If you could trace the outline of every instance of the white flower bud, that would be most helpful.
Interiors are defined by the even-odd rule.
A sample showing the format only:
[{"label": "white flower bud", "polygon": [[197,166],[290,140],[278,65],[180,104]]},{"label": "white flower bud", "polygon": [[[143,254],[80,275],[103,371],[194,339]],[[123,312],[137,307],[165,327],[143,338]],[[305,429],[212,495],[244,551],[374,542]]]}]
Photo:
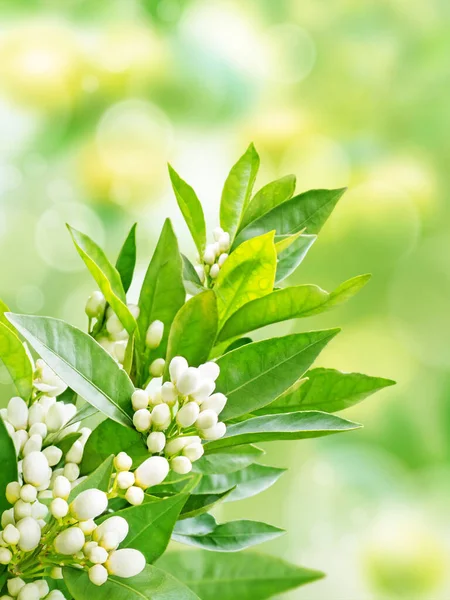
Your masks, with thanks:
[{"label": "white flower bud", "polygon": [[[66,598],[63,593],[59,590],[54,589],[56,590],[52,590],[45,600],[66,600]],[[52,576],[54,580],[55,579],[63,579],[62,573],[62,569],[58,567],[52,568],[52,572],[61,572],[61,577],[56,577]]]},{"label": "white flower bud", "polygon": [[78,465],[74,463],[67,463],[64,468],[64,476],[71,482],[73,482],[77,480],[80,474],[80,469]]},{"label": "white flower bud", "polygon": [[1,524],[4,529],[9,524],[15,524],[14,512],[14,508],[13,508],[6,510],[2,513],[1,518]]},{"label": "white flower bud", "polygon": [[196,427],[201,430],[206,430],[210,429],[215,426],[218,422],[218,416],[216,412],[212,410],[203,410],[199,415],[195,423]]},{"label": "white flower bud", "polygon": [[121,334],[124,328],[123,324],[120,321],[116,314],[114,314],[109,317],[108,318],[106,322],[106,328],[108,332],[108,333],[112,335]]},{"label": "white flower bud", "polygon": [[134,473],[125,471],[124,472],[120,472],[117,476],[117,484],[119,488],[125,490],[134,485],[135,481],[135,478]]},{"label": "white flower bud", "polygon": [[79,432],[81,434],[80,441],[81,443],[86,444],[86,443],[91,435],[93,430],[87,427],[84,427],[80,429]]},{"label": "white flower bud", "polygon": [[8,421],[4,421],[4,424],[7,431],[11,438],[14,439],[15,430],[14,428]]},{"label": "white flower bud", "polygon": [[12,559],[12,553],[9,549],[5,548],[1,547],[3,548],[0,548],[0,564],[2,565],[6,565],[10,563]]},{"label": "white flower bud", "polygon": [[6,490],[6,497],[7,501],[11,504],[14,504],[20,497],[21,485],[17,482],[12,482],[7,485]]},{"label": "white flower bud", "polygon": [[149,411],[146,407],[138,410],[133,417],[133,423],[137,431],[142,432],[148,431],[150,428],[152,419]]},{"label": "white flower bud", "polygon": [[29,484],[25,484],[21,489],[20,494],[21,500],[25,501],[23,502],[31,503],[35,501],[37,497],[37,491],[35,487]]},{"label": "white flower bud", "polygon": [[218,242],[225,232],[224,231],[221,227],[216,227],[213,231],[213,236],[215,241]]},{"label": "white flower bud", "polygon": [[20,533],[18,529],[13,525],[9,524],[4,530],[2,534],[3,539],[8,545],[15,546],[17,545],[20,539]]},{"label": "white flower bud", "polygon": [[183,437],[179,437],[172,440],[167,443],[165,449],[165,454],[168,456],[172,456],[180,452],[187,446],[191,444],[197,443],[201,443],[200,437],[196,436],[185,436]]},{"label": "white flower bud", "polygon": [[142,504],[144,500],[145,496],[143,489],[136,486],[131,486],[127,491],[125,495],[125,499],[126,499],[128,503],[134,506],[138,506]]},{"label": "white flower bud", "polygon": [[105,533],[102,537],[100,542],[99,542],[102,547],[108,551],[116,550],[119,545],[119,538],[117,533],[112,531]]},{"label": "white flower bud", "polygon": [[24,457],[32,452],[40,452],[42,448],[42,445],[43,441],[41,436],[36,434],[35,434],[28,439],[24,446],[23,451]]},{"label": "white flower bud", "polygon": [[206,264],[211,265],[213,265],[215,261],[216,257],[216,248],[214,244],[211,244],[206,246],[203,256],[203,260]]},{"label": "white flower bud", "polygon": [[37,548],[40,542],[41,536],[41,529],[39,525],[35,519],[31,517],[26,517],[18,522],[16,526],[19,531],[20,535],[20,540],[18,545],[21,550],[25,552],[29,552]]},{"label": "white flower bud", "polygon": [[226,253],[221,253],[218,259],[218,264],[221,268],[227,259],[229,255]]},{"label": "white flower bud", "polygon": [[198,387],[200,383],[200,376],[197,369],[193,367],[187,367],[189,368],[182,372],[177,381],[177,387],[180,394],[187,396],[195,392]]},{"label": "white flower bud", "polygon": [[212,361],[208,361],[198,367],[198,371],[202,379],[209,379],[213,381],[216,381],[220,374],[220,368],[218,364]]},{"label": "white flower bud", "polygon": [[35,520],[44,519],[47,517],[49,511],[47,506],[44,504],[38,501],[34,503],[33,502],[31,515]]},{"label": "white flower bud", "polygon": [[146,346],[151,349],[155,349],[159,347],[161,343],[164,333],[164,323],[159,320],[154,320],[150,325],[147,331],[146,338]]},{"label": "white flower bud", "polygon": [[84,521],[91,519],[94,519],[103,513],[107,509],[108,503],[108,499],[106,493],[97,489],[87,489],[75,498],[75,500],[71,503],[70,510],[72,515],[79,520]]},{"label": "white flower bud", "polygon": [[25,586],[25,583],[21,578],[17,577],[16,578],[8,579],[7,582],[7,586],[9,594],[14,597],[18,596],[19,593],[21,589]]},{"label": "white flower bud", "polygon": [[[158,387],[151,390],[147,389],[147,390],[149,394],[149,406],[155,406],[162,403],[163,402],[161,394],[161,385],[158,386]],[[158,381],[162,378],[156,378],[151,381]]]},{"label": "white flower bud", "polygon": [[86,537],[87,536],[92,535],[92,533],[96,530],[97,526],[94,520],[90,519],[85,521],[80,521],[78,525],[82,530]]},{"label": "white flower bud", "polygon": [[18,397],[12,397],[8,404],[7,411],[7,418],[9,422],[13,425],[16,430],[22,429],[26,429],[28,424],[28,408],[26,402],[22,398]]},{"label": "white flower bud", "polygon": [[150,366],[149,370],[150,374],[154,377],[160,377],[163,375],[165,367],[165,360],[162,358],[158,358],[153,361]]},{"label": "white flower bud", "polygon": [[137,550],[131,549],[123,549],[115,551],[111,554],[106,564],[108,571],[112,574],[122,578],[128,578],[133,577],[142,572],[145,567],[146,563],[144,555]]},{"label": "white flower bud", "polygon": [[[63,575],[62,568],[60,567],[53,567],[51,571],[51,578],[57,580],[61,580],[63,579]],[[50,596],[46,599],[49,600],[57,600],[56,596],[51,598],[52,594],[55,592],[61,593],[57,590],[55,590],[50,593]],[[66,600],[64,596],[63,595],[62,600]]]},{"label": "white flower bud", "polygon": [[43,406],[39,402],[35,402],[30,408],[28,414],[28,423],[30,427],[35,424],[40,423],[44,423],[45,417],[46,412]]},{"label": "white flower bud", "polygon": [[88,573],[91,583],[97,586],[102,586],[107,581],[108,577],[108,571],[102,564],[97,564],[90,568]]},{"label": "white flower bud", "polygon": [[94,291],[88,299],[85,307],[85,311],[86,315],[90,318],[99,318],[103,315],[106,305],[106,299],[100,291]]},{"label": "white flower bud", "polygon": [[183,455],[187,457],[191,462],[194,462],[202,457],[204,453],[204,449],[202,444],[201,443],[197,443],[195,444],[191,444],[187,446],[183,449]]},{"label": "white flower bud", "polygon": [[38,587],[39,591],[39,597],[42,598],[46,597],[49,593],[49,586],[46,580],[37,580],[33,583]]},{"label": "white flower bud", "polygon": [[15,448],[17,455],[18,455],[22,452],[29,437],[27,431],[23,430],[14,431],[14,432],[12,436]]},{"label": "white flower bud", "polygon": [[185,358],[180,356],[175,356],[171,361],[169,367],[169,371],[171,380],[175,385],[182,373],[188,369],[188,363]]},{"label": "white flower bud", "polygon": [[208,440],[215,440],[221,438],[225,435],[226,431],[226,425],[220,421],[216,425],[209,429],[203,430],[200,432],[203,439]]},{"label": "white flower bud", "polygon": [[55,432],[60,430],[64,426],[67,421],[66,416],[65,405],[61,402],[57,402],[50,407],[45,418],[46,424],[49,432]]},{"label": "white flower bud", "polygon": [[200,384],[196,391],[191,394],[191,396],[198,404],[202,404],[211,395],[215,388],[215,382],[211,379],[204,379]]},{"label": "white flower bud", "polygon": [[34,583],[28,583],[21,589],[18,595],[17,600],[40,600],[40,591],[38,586]]},{"label": "white flower bud", "polygon": [[187,457],[183,456],[177,456],[171,460],[170,465],[172,470],[176,473],[182,475],[189,473],[192,469],[192,463]]},{"label": "white flower bud", "polygon": [[104,348],[106,352],[107,352],[111,355],[115,355],[115,346],[116,342],[108,338],[104,337],[101,337],[97,339],[97,343]]},{"label": "white flower bud", "polygon": [[31,504],[20,499],[16,503],[14,506],[14,512],[15,520],[18,521],[26,517],[30,517],[32,513],[32,506]]},{"label": "white flower bud", "polygon": [[162,483],[169,473],[169,463],[164,457],[152,456],[142,463],[135,472],[136,481],[136,485],[145,489],[155,485]]},{"label": "white flower bud", "polygon": [[43,451],[43,453],[47,459],[49,466],[52,467],[56,466],[60,461],[62,457],[63,453],[61,449],[56,446],[47,446]]},{"label": "white flower bud", "polygon": [[46,438],[48,431],[47,427],[45,423],[35,423],[30,427],[29,432],[29,436],[35,435],[39,435],[44,439]]},{"label": "white flower bud", "polygon": [[95,541],[101,541],[107,533],[114,533],[118,536],[119,544],[123,542],[127,536],[129,531],[129,526],[127,521],[122,517],[116,516],[112,516],[107,519],[100,524],[95,531],[94,536]]},{"label": "white flower bud", "polygon": [[187,402],[178,412],[176,418],[177,423],[183,428],[187,428],[192,426],[196,421],[199,415],[200,410],[198,404],[195,402]]},{"label": "white flower bud", "polygon": [[227,402],[227,397],[221,393],[217,393],[212,395],[206,400],[202,404],[202,410],[213,410],[216,414],[220,414],[224,408]]},{"label": "white flower bud", "polygon": [[125,361],[126,354],[126,350],[128,345],[128,340],[123,340],[115,342],[114,347],[114,351],[113,355],[119,363],[123,364]]},{"label": "white flower bud", "polygon": [[169,406],[166,404],[159,404],[153,408],[151,415],[152,422],[154,427],[160,429],[164,429],[170,425],[171,419],[171,414]]},{"label": "white flower bud", "polygon": [[66,500],[69,496],[71,491],[71,487],[69,479],[64,476],[57,476],[54,483],[53,490],[53,496],[61,498]]},{"label": "white flower bud", "polygon": [[52,514],[56,519],[61,519],[68,515],[69,510],[69,506],[67,501],[61,498],[55,498],[52,502],[50,506],[50,510]]},{"label": "white flower bud", "polygon": [[70,555],[74,555],[82,549],[85,543],[85,537],[83,531],[78,527],[72,527],[61,532],[56,538],[54,542],[54,546],[57,553],[69,556]]},{"label": "white flower bud", "polygon": [[195,265],[195,270],[198,276],[201,283],[204,284],[205,280],[205,270],[203,266],[204,265],[197,265],[196,267]]},{"label": "white flower bud", "polygon": [[220,268],[218,264],[216,263],[212,265],[210,271],[210,276],[212,279],[216,279],[218,277],[220,270]]},{"label": "white flower bud", "polygon": [[164,402],[170,405],[174,405],[178,398],[178,394],[176,388],[172,382],[165,382],[161,389],[161,395],[163,402]]},{"label": "white flower bud", "polygon": [[156,454],[162,452],[165,446],[166,442],[166,438],[163,432],[157,432],[155,431],[150,433],[147,439],[147,444],[148,450],[152,453]]},{"label": "white flower bud", "polygon": [[136,411],[143,409],[148,407],[149,401],[149,397],[146,391],[141,389],[137,389],[132,395],[131,399],[133,408]]},{"label": "white flower bud", "polygon": [[125,471],[129,471],[131,468],[133,463],[132,459],[129,455],[124,452],[120,452],[114,459],[114,466],[117,472]]},{"label": "white flower bud", "polygon": [[89,553],[88,557],[91,562],[95,564],[104,564],[108,559],[108,555],[109,557],[108,551],[104,548],[100,546],[96,546],[96,547],[92,549]]},{"label": "white flower bud", "polygon": [[219,247],[220,252],[223,253],[228,251],[230,247],[230,237],[229,233],[225,232],[220,236],[220,237],[218,241]]},{"label": "white flower bud", "polygon": [[84,451],[84,446],[82,441],[76,440],[66,455],[66,461],[73,463],[80,464],[82,460]]}]

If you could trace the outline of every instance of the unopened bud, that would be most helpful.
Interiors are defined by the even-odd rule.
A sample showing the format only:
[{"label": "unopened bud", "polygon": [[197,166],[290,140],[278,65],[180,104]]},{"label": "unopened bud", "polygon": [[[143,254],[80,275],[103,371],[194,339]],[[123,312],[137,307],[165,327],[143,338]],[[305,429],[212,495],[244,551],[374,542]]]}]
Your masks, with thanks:
[{"label": "unopened bud", "polygon": [[8,421],[16,430],[21,429],[26,429],[28,424],[28,408],[26,402],[22,398],[18,397],[14,397],[9,400],[7,411],[7,417]]},{"label": "unopened bud", "polygon": [[93,563],[96,564],[104,564],[108,559],[108,555],[109,557],[108,551],[104,548],[98,545],[90,551],[88,555],[89,560]]},{"label": "unopened bud", "polygon": [[16,578],[8,579],[7,582],[8,593],[12,596],[14,597],[18,596],[19,593],[21,589],[25,586],[25,583],[21,578],[17,577]]},{"label": "unopened bud", "polygon": [[221,393],[217,393],[212,395],[207,399],[203,402],[202,407],[203,410],[213,410],[216,414],[220,414],[224,408],[227,402],[227,397]]},{"label": "unopened bud", "polygon": [[148,394],[145,390],[137,389],[133,394],[131,398],[133,409],[136,411],[147,407],[149,403],[149,399]]},{"label": "unopened bud", "polygon": [[133,463],[132,459],[129,455],[124,452],[121,452],[115,457],[114,462],[114,466],[116,470],[116,471],[120,472],[125,471],[129,471],[131,468]]},{"label": "unopened bud", "polygon": [[39,525],[35,519],[31,517],[26,517],[18,522],[16,526],[19,531],[20,535],[20,540],[18,545],[21,550],[25,552],[29,552],[37,548],[40,542],[41,536],[41,529]]},{"label": "unopened bud", "polygon": [[86,315],[90,318],[99,318],[103,315],[106,305],[106,301],[104,295],[99,291],[94,291],[88,299],[85,309]]},{"label": "unopened bud", "polygon": [[20,533],[18,529],[13,525],[9,524],[4,530],[2,534],[3,539],[8,545],[15,546],[17,545],[20,539]]},{"label": "unopened bud", "polygon": [[182,373],[177,381],[177,386],[178,390],[182,395],[187,396],[196,391],[200,383],[200,376],[197,369],[193,367],[190,367]]},{"label": "unopened bud", "polygon": [[69,506],[67,501],[61,498],[55,498],[52,502],[50,506],[50,510],[52,514],[56,519],[61,519],[68,515],[69,510]]},{"label": "unopened bud", "polygon": [[216,263],[211,266],[210,273],[209,273],[211,278],[215,280],[218,276],[220,271],[220,268],[218,264]]},{"label": "unopened bud", "polygon": [[191,444],[187,446],[183,449],[183,455],[187,457],[191,462],[194,462],[202,457],[204,453],[204,449],[202,443],[194,443],[196,444]]},{"label": "unopened bud", "polygon": [[198,388],[190,396],[199,404],[201,404],[211,395],[215,388],[215,382],[211,379],[204,379],[200,384]]},{"label": "unopened bud", "polygon": [[171,420],[171,414],[169,406],[166,404],[159,404],[153,408],[151,415],[153,426],[159,429],[165,429],[170,424]]},{"label": "unopened bud", "polygon": [[192,426],[196,421],[199,415],[200,410],[198,404],[195,402],[187,402],[178,412],[176,418],[177,423],[183,428],[187,428]]},{"label": "unopened bud", "polygon": [[166,438],[164,432],[155,432],[150,433],[147,439],[147,444],[148,450],[152,453],[156,454],[162,452],[165,446],[166,442]]},{"label": "unopened bud", "polygon": [[179,437],[172,440],[167,443],[165,449],[165,454],[168,456],[172,456],[180,452],[187,446],[191,444],[197,443],[201,443],[200,437],[196,436],[185,436],[183,437]]},{"label": "unopened bud", "polygon": [[97,526],[94,520],[92,519],[85,521],[81,521],[79,522],[79,526],[82,530],[85,535],[85,536],[89,536],[96,530]]},{"label": "unopened bud", "polygon": [[204,265],[197,265],[196,267],[195,265],[195,270],[198,276],[201,283],[204,284],[205,280],[205,270],[203,266]]},{"label": "unopened bud", "polygon": [[65,530],[58,535],[55,540],[54,545],[56,552],[67,556],[76,554],[78,552],[82,549],[85,543],[85,537],[83,531],[78,527],[72,527]]},{"label": "unopened bud", "polygon": [[170,405],[174,405],[176,403],[178,396],[177,390],[172,382],[165,382],[161,389],[161,394],[162,400],[166,403]]},{"label": "unopened bud", "polygon": [[6,498],[10,504],[14,504],[20,497],[21,485],[17,482],[12,482],[7,485],[6,490]]},{"label": "unopened bud", "polygon": [[183,372],[187,370],[189,365],[187,361],[184,357],[180,356],[175,356],[171,361],[169,367],[169,371],[171,380],[175,385]]},{"label": "unopened bud", "polygon": [[1,547],[3,548],[0,548],[0,564],[3,565],[7,565],[11,562],[12,558],[12,553],[9,549],[5,548]]},{"label": "unopened bud", "polygon": [[220,374],[220,368],[218,364],[212,361],[208,361],[198,367],[198,371],[202,379],[209,379],[213,381],[216,381]]},{"label": "unopened bud", "polygon": [[142,432],[148,431],[150,429],[152,418],[148,408],[138,410],[133,417],[133,423],[137,431]]},{"label": "unopened bud", "polygon": [[169,472],[169,463],[164,457],[152,456],[142,463],[135,472],[136,482],[137,486],[141,487],[144,489],[148,488],[152,486],[161,484],[167,476]]},{"label": "unopened bud", "polygon": [[134,485],[135,481],[135,478],[134,473],[127,471],[122,471],[124,472],[120,472],[117,476],[117,484],[119,488],[125,490],[129,488]]},{"label": "unopened bud", "polygon": [[222,267],[225,262],[227,259],[229,255],[227,253],[223,253],[219,256],[218,261],[218,263],[216,263],[220,266],[218,267]]},{"label": "unopened bud", "polygon": [[94,519],[103,513],[107,509],[108,503],[108,498],[105,492],[97,489],[88,489],[79,494],[71,504],[70,509],[71,514],[80,521],[84,521]]},{"label": "unopened bud", "polygon": [[221,438],[225,435],[226,431],[226,424],[220,422],[211,428],[200,432],[203,439],[212,441]]},{"label": "unopened bud", "polygon": [[192,464],[190,460],[185,456],[177,456],[171,460],[170,466],[173,471],[178,474],[183,475],[189,473],[192,469]]},{"label": "unopened bud", "polygon": [[65,467],[63,472],[65,477],[71,482],[74,482],[79,478],[80,474],[80,470],[79,466],[75,463],[66,463]]},{"label": "unopened bud", "polygon": [[66,455],[66,461],[70,463],[80,464],[82,460],[84,452],[84,445],[78,440],[74,442],[74,443]]},{"label": "unopened bud", "polygon": [[203,260],[206,264],[211,265],[213,265],[215,261],[216,257],[216,248],[214,244],[209,244],[211,245],[206,246],[206,248],[203,255]]},{"label": "unopened bud", "polygon": [[165,367],[165,360],[162,358],[158,358],[153,361],[150,366],[149,370],[150,374],[154,377],[160,377],[163,375]]},{"label": "unopened bud", "polygon": [[127,536],[129,531],[129,526],[127,521],[122,517],[116,516],[112,516],[101,523],[96,530],[93,538],[97,541],[101,541],[104,535],[111,532],[115,533],[118,537],[119,543],[123,542]]},{"label": "unopened bud", "polygon": [[203,410],[199,415],[195,423],[196,427],[201,430],[206,430],[210,429],[215,426],[218,422],[218,416],[216,412],[212,410]]},{"label": "unopened bud", "polygon": [[23,458],[23,475],[25,482],[38,487],[48,480],[49,470],[49,465],[46,456],[41,452],[32,452]]},{"label": "unopened bud", "polygon": [[145,567],[146,562],[143,554],[137,550],[133,549],[123,549],[115,551],[111,554],[106,564],[108,571],[112,574],[122,578],[128,578],[133,577],[142,572]]},{"label": "unopened bud", "polygon": [[229,250],[230,246],[230,237],[229,233],[225,232],[220,236],[220,237],[218,241],[219,249],[221,253],[227,252]]},{"label": "unopened bud", "polygon": [[64,498],[66,501],[69,496],[71,491],[71,487],[69,479],[64,476],[58,476],[55,480],[53,488],[53,493],[54,497]]},{"label": "unopened bud", "polygon": [[41,452],[46,456],[49,466],[52,467],[56,466],[60,461],[62,457],[63,453],[61,449],[56,446],[48,446]]},{"label": "unopened bud", "polygon": [[108,579],[108,571],[104,566],[100,564],[96,564],[90,568],[88,573],[89,579],[94,585],[98,586],[102,586]]},{"label": "unopened bud", "polygon": [[150,325],[147,331],[146,338],[146,346],[151,349],[157,349],[161,343],[164,333],[164,323],[159,320],[154,320]]},{"label": "unopened bud", "polygon": [[144,500],[145,496],[143,489],[136,486],[131,486],[127,491],[125,495],[125,499],[126,499],[128,503],[134,506],[138,506],[142,504]]},{"label": "unopened bud", "polygon": [[35,501],[37,497],[37,491],[35,487],[29,484],[25,484],[21,489],[20,493],[20,497],[24,502],[31,503]]}]

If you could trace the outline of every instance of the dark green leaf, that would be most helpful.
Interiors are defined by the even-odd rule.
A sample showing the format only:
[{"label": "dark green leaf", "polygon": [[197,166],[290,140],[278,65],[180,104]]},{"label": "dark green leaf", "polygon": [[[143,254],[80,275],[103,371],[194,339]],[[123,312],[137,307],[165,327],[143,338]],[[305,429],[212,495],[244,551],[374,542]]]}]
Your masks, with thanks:
[{"label": "dark green leaf", "polygon": [[290,199],[294,194],[296,183],[296,177],[293,175],[288,175],[266,185],[258,191],[250,202],[241,222],[240,229],[243,229],[253,221],[261,217],[275,207]]},{"label": "dark green leaf", "polygon": [[205,535],[212,532],[217,527],[217,523],[215,519],[212,515],[206,513],[196,517],[182,520],[177,522],[174,529],[174,534],[190,536],[193,535]]},{"label": "dark green leaf", "polygon": [[94,471],[85,479],[73,488],[69,497],[69,502],[72,502],[78,495],[87,490],[95,488],[105,492],[109,492],[111,479],[113,468],[114,455],[111,455],[100,464],[95,471]]},{"label": "dark green leaf", "polygon": [[6,498],[6,486],[10,483],[18,480],[17,460],[16,453],[13,441],[9,434],[1,417],[0,418],[0,455],[2,459],[2,468],[0,472],[0,514],[11,507]]},{"label": "dark green leaf", "polygon": [[116,264],[116,268],[120,276],[125,294],[129,290],[133,277],[136,264],[136,230],[137,224],[134,224],[131,229],[120,251]]},{"label": "dark green leaf", "polygon": [[205,289],[201,282],[199,277],[193,265],[186,256],[182,254],[183,266],[183,277],[185,289],[187,293],[193,296],[200,293],[204,291]]},{"label": "dark green leaf", "polygon": [[57,397],[57,401],[62,402],[66,404],[76,404],[78,396],[75,391],[70,388],[71,387],[67,387],[66,390]]},{"label": "dark green leaf", "polygon": [[230,494],[232,490],[226,490],[228,491],[218,494],[190,495],[182,511],[180,518],[182,519],[195,517],[208,512],[215,506],[224,500]]},{"label": "dark green leaf", "polygon": [[207,451],[200,460],[193,463],[193,471],[207,475],[227,473],[233,473],[245,468],[254,463],[264,454],[263,450],[255,446],[249,445],[244,445],[237,448],[229,448]]},{"label": "dark green leaf", "polygon": [[277,242],[276,245],[278,256],[276,279],[276,284],[278,284],[294,272],[296,268],[300,265],[313,244],[317,240],[317,235],[300,235],[288,236],[294,239],[291,244],[280,250],[279,244],[282,242]]},{"label": "dark green leaf", "polygon": [[23,344],[11,328],[0,322],[0,362],[5,366],[18,393],[24,400],[28,400],[31,396],[33,388],[33,370],[31,362]]}]

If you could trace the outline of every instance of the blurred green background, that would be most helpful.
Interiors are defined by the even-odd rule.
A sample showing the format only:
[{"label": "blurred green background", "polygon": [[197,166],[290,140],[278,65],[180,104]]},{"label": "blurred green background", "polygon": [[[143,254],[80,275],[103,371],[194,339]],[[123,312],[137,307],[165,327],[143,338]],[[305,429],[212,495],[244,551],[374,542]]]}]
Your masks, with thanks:
[{"label": "blurred green background", "polygon": [[[311,600],[447,600],[450,596],[450,440],[450,339],[449,130],[450,4],[445,0],[245,0],[152,0],[68,1],[3,0],[0,5],[0,295],[15,311],[54,315],[84,326],[83,306],[93,286],[63,227],[66,221],[88,233],[115,255],[131,222],[139,221],[140,277],[145,269],[165,215],[172,217],[184,250],[192,256],[193,249],[168,184],[167,160],[196,188],[205,206],[211,228],[216,225],[221,186],[229,168],[252,140],[263,159],[258,185],[293,171],[298,177],[298,190],[349,185],[349,189],[294,279],[331,289],[348,277],[372,271],[373,281],[352,303],[330,314],[290,325],[300,330],[342,325],[344,329],[317,364],[394,378],[399,384],[349,411],[346,416],[366,424],[365,430],[334,438],[268,447],[267,463],[291,468],[276,486],[259,497],[220,508],[220,517],[258,517],[288,529],[288,535],[266,546],[266,551],[329,573],[324,581],[284,597]],[[4,373],[0,372],[2,402],[10,392]]]}]

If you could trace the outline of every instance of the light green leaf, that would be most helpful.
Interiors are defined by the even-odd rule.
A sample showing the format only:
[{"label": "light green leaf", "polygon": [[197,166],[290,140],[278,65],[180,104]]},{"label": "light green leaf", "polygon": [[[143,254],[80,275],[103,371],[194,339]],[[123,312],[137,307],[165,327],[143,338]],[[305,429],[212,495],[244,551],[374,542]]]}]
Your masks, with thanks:
[{"label": "light green leaf", "polygon": [[225,437],[205,445],[215,449],[241,445],[239,444],[257,443],[280,440],[294,440],[312,438],[358,429],[361,425],[324,412],[314,411],[297,412],[256,417],[228,426]]},{"label": "light green leaf", "polygon": [[92,472],[89,476],[73,488],[69,497],[69,502],[71,502],[79,495],[86,490],[95,488],[105,492],[109,492],[111,479],[113,468],[114,455],[112,454],[99,465],[96,470]]},{"label": "light green leaf", "polygon": [[6,488],[9,483],[16,481],[18,481],[17,458],[14,443],[6,428],[2,418],[0,416],[0,454],[3,463],[0,472],[0,515],[11,506],[6,499]]},{"label": "light green leaf", "polygon": [[335,190],[313,190],[302,193],[276,207],[258,219],[251,223],[239,233],[234,245],[235,248],[244,241],[276,229],[276,236],[292,235],[306,228],[307,234],[317,234],[328,218],[345,191],[344,188]]},{"label": "light green leaf", "polygon": [[125,293],[120,275],[118,271],[109,261],[102,249],[90,238],[86,235],[67,225],[67,227],[71,235],[76,248],[106,299],[106,300],[130,335],[136,330],[136,321],[127,306]]},{"label": "light green leaf", "polygon": [[80,396],[110,418],[127,427],[132,427],[132,417],[131,396],[135,389],[127,374],[118,365],[112,357],[89,335],[61,320],[45,317],[10,314],[9,317],[11,321],[50,367],[56,372],[58,376]]},{"label": "light green leaf", "polygon": [[248,552],[237,554],[214,554],[201,550],[187,552],[183,551],[166,553],[159,563],[164,569],[174,574],[194,591],[203,600],[264,600],[300,586],[317,580],[323,577],[322,573],[295,566],[274,557]]},{"label": "light green leaf", "polygon": [[225,182],[222,194],[220,208],[220,223],[222,228],[230,234],[231,241],[233,241],[249,202],[259,167],[260,159],[252,143],[244,154],[232,168]]},{"label": "light green leaf", "polygon": [[219,525],[216,524],[212,531],[205,533],[198,534],[198,526],[194,523],[194,531],[191,533],[186,532],[185,524],[190,521],[180,521],[182,533],[176,528],[172,538],[178,542],[216,552],[237,552],[258,544],[274,539],[285,533],[285,531],[276,527],[260,522],[245,520],[239,520],[226,523]]},{"label": "light green leaf", "polygon": [[225,262],[218,275],[214,289],[217,297],[219,324],[225,323],[231,315],[246,303],[266,295],[272,291],[274,284],[276,268],[276,253],[274,243],[274,234],[271,232],[263,236],[249,240],[234,251]]},{"label": "light green leaf", "polygon": [[6,304],[0,299],[0,323],[1,323],[10,329],[15,333],[17,334],[17,332],[4,314],[10,312],[10,310]]},{"label": "light green leaf", "polygon": [[18,393],[24,400],[28,400],[31,396],[33,388],[33,368],[29,357],[23,344],[11,328],[0,322],[0,362],[5,366]]},{"label": "light green leaf", "polygon": [[200,255],[203,253],[206,243],[206,226],[202,206],[193,188],[178,175],[172,167],[168,164],[170,178],[177,202],[186,222]]},{"label": "light green leaf", "polygon": [[287,336],[265,340],[246,345],[224,355],[216,361],[221,370],[217,383],[217,390],[227,396],[228,400],[220,418],[225,421],[250,413],[270,403],[278,397],[305,373],[328,342],[338,333],[340,329],[331,329],[320,331],[292,334]]},{"label": "light green leaf", "polygon": [[120,251],[116,264],[116,268],[120,276],[125,294],[129,290],[133,277],[136,264],[136,230],[137,224],[135,223],[131,228],[129,233]]},{"label": "light green leaf", "polygon": [[[302,235],[300,232],[300,235],[295,234],[276,243],[278,258],[276,278],[276,284],[278,284],[294,272],[304,259],[306,255],[318,237],[315,235]],[[287,239],[293,238],[292,243],[286,246]]]},{"label": "light green leaf", "polygon": [[269,405],[261,409],[257,414],[268,414],[290,412],[301,410],[318,410],[332,413],[348,408],[360,402],[372,394],[384,388],[396,384],[392,380],[355,373],[347,373],[332,369],[316,368],[306,373],[307,380],[298,388],[284,394]]},{"label": "light green leaf", "polygon": [[166,362],[166,378],[168,374],[169,365],[172,358],[176,356],[183,356],[191,366],[198,366],[206,361],[213,346],[216,337],[218,320],[216,296],[212,290],[207,290],[193,297],[183,305],[175,317],[171,328],[168,343]]},{"label": "light green leaf", "polygon": [[244,228],[253,221],[261,217],[275,207],[290,199],[294,194],[296,183],[296,177],[293,175],[288,175],[266,185],[257,192],[254,196],[245,212],[239,230]]},{"label": "light green leaf", "polygon": [[183,266],[183,277],[185,289],[187,293],[193,296],[205,291],[205,289],[201,282],[199,277],[193,265],[186,256],[182,254]]},{"label": "light green leaf", "polygon": [[234,488],[232,492],[226,497],[225,502],[237,501],[254,496],[264,491],[273,485],[281,476],[287,470],[258,464],[254,464],[242,470],[226,474],[204,475],[198,486],[194,490],[194,494],[203,494],[220,493]]},{"label": "light green leaf", "polygon": [[[179,253],[177,240],[173,230],[171,222],[168,218],[164,224],[158,243],[148,268],[143,284],[139,301],[140,313],[138,319],[138,325],[140,333],[140,339],[136,345],[140,358],[138,385],[144,385],[148,378],[148,367],[157,358],[165,358],[170,328],[175,316],[184,303],[186,294],[183,283],[182,268],[182,260]],[[160,346],[155,350],[148,349],[145,344],[146,333],[151,323],[157,319],[164,323],[164,334]]]},{"label": "light green leaf", "polygon": [[228,495],[233,491],[228,489],[227,491],[217,494],[194,494],[190,495],[182,510],[180,518],[183,519],[195,517],[208,512],[215,506],[225,500]]},{"label": "light green leaf", "polygon": [[[263,450],[255,446],[249,445],[244,445],[237,448],[218,449],[217,451],[209,451],[203,455],[200,459],[193,464],[193,471],[207,475],[227,473],[233,473],[245,468],[254,463],[264,454]],[[233,486],[229,486],[228,489]]]},{"label": "light green leaf", "polygon": [[101,600],[200,600],[194,592],[164,571],[151,565],[147,565],[144,570],[138,576],[127,579],[123,579],[113,576],[109,576],[107,582],[99,587],[90,582],[87,571],[68,567],[64,568],[64,580],[74,600],[86,600],[90,599]]}]

